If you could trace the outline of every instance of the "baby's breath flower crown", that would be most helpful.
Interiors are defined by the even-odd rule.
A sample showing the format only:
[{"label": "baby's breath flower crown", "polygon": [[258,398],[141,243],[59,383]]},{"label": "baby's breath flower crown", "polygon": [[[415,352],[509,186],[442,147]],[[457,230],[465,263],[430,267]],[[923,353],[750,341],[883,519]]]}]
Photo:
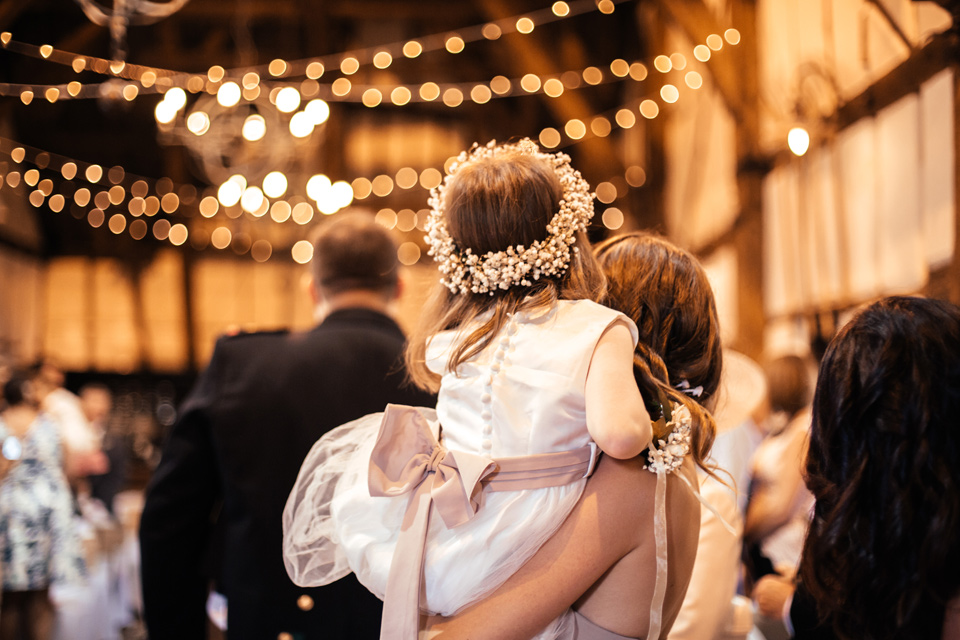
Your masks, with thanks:
[{"label": "baby's breath flower crown", "polygon": [[[532,140],[526,138],[515,143],[498,145],[493,140],[482,147],[475,143],[470,150],[462,152],[451,166],[448,174],[441,185],[431,190],[429,202],[431,209],[426,225],[428,252],[438,264],[442,283],[454,293],[488,293],[492,295],[498,290],[505,290],[514,285],[529,287],[542,276],[562,275],[569,268],[572,257],[578,250],[575,246],[577,232],[585,230],[594,214],[593,199],[589,186],[578,171],[572,168],[569,156],[563,153],[550,154],[542,152]],[[499,251],[476,256],[470,248],[461,249],[456,246],[448,231],[444,214],[444,197],[446,189],[460,167],[471,161],[517,153],[542,159],[552,166],[558,177],[562,190],[559,209],[547,226],[548,237],[541,241],[535,241],[528,247],[518,245]]]}]

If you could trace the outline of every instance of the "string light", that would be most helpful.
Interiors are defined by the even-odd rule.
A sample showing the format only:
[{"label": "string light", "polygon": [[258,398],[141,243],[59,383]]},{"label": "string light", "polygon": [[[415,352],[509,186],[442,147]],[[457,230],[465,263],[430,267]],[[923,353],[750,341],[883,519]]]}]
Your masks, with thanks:
[{"label": "string light", "polygon": [[[512,80],[503,76],[496,76],[488,83],[439,84],[429,81],[419,85],[398,85],[388,86],[356,85],[343,76],[324,88],[329,92],[328,97],[341,101],[359,101],[371,108],[379,107],[388,97],[391,104],[401,106],[417,101],[432,102],[443,96],[445,104],[452,107],[459,106],[468,99],[477,104],[484,104],[493,98],[513,96],[513,85],[517,83],[525,94],[542,93],[550,97],[561,96],[565,88],[579,88],[582,82],[592,85],[615,81],[628,77],[635,81],[642,81],[648,77],[647,66],[640,62],[629,63],[622,59],[616,59],[609,64],[609,75],[594,65],[578,72],[572,70],[553,76],[527,74],[520,79]],[[291,86],[275,87],[270,90],[271,99],[281,111],[288,113],[294,112],[305,95],[314,95],[323,88],[313,80],[305,80],[299,88]],[[221,103],[231,106],[241,99],[254,100],[260,95],[259,74],[249,72],[244,75],[242,95],[238,96],[239,85],[230,80],[215,90]],[[186,100],[186,95],[181,87],[165,87],[165,96],[155,109],[156,118],[161,127],[168,126],[176,119]],[[653,67],[662,73],[687,67],[686,57],[679,53],[656,56]],[[694,48],[694,59],[709,59],[711,49],[703,44]],[[292,128],[303,138],[309,128],[299,123]],[[322,72],[322,64],[312,62],[314,75]],[[381,50],[380,65],[386,64],[389,53]],[[694,87],[698,74],[689,78],[688,86]],[[732,30],[730,38],[739,42],[737,30]],[[219,78],[219,72],[215,70],[207,73]],[[201,80],[198,76],[189,80]]]},{"label": "string light", "polygon": [[[414,58],[426,51],[446,50],[455,54],[463,51],[467,43],[482,39],[496,40],[504,33],[531,33],[537,26],[597,10],[605,14],[613,13],[615,5],[628,0],[602,0],[596,4],[593,0],[578,0],[572,3],[556,2],[549,8],[522,15],[464,29],[453,35],[434,35],[412,40],[325,56],[291,61],[276,59],[264,66],[227,71],[220,65],[211,65],[204,77],[161,68],[127,64],[121,61],[79,55],[57,49],[49,45],[36,46],[13,41],[11,32],[4,32],[0,41],[6,49],[29,55],[35,55],[53,62],[70,65],[76,73],[89,69],[97,73],[139,81],[144,88],[152,87],[161,78],[167,86],[181,85],[193,93],[202,91],[204,80],[216,85],[229,75],[234,77],[264,71],[276,78],[289,76],[298,69],[305,69],[306,76],[313,79],[321,77],[326,64],[337,61],[344,75],[353,75],[362,64],[370,63],[381,69],[389,66],[394,56],[400,54]],[[133,84],[132,88],[123,90],[123,96],[129,100],[134,99],[139,91]],[[23,101],[28,103],[33,100],[34,91],[28,90],[20,94]],[[244,85],[245,91],[254,87]],[[93,97],[92,92],[82,97]]]},{"label": "string light", "polygon": [[[115,165],[107,174],[114,186],[95,195],[97,207],[85,214],[89,224],[96,228],[107,222],[111,231],[118,234],[128,227],[131,238],[140,239],[148,236],[148,225],[139,216],[152,216],[161,210],[169,214],[176,213],[182,203],[168,178],[158,180],[155,187],[159,196],[148,195],[147,181],[135,180],[128,191],[118,184],[126,178],[123,168]],[[292,218],[298,224],[307,224],[313,219],[314,209],[308,202],[278,200],[270,204],[268,197],[281,197],[286,190],[286,177],[280,172],[271,172],[264,181],[264,189],[249,186],[242,175],[233,176],[218,188],[218,197],[204,196],[196,206],[203,217],[210,218],[225,209],[229,217],[236,217],[235,205],[240,202],[242,210],[259,217],[269,212],[272,220],[283,223]],[[372,180],[357,178],[350,183],[342,180],[332,184],[325,175],[320,179],[323,193],[316,200],[320,212],[328,215],[351,203],[354,198],[361,199],[374,195],[384,197],[393,191],[395,182],[391,176],[381,175]],[[51,211],[58,212],[66,206],[65,194],[53,194],[53,182],[48,178],[38,182],[39,173],[33,168],[24,173],[24,183],[37,187],[28,198],[34,206],[43,206],[45,200]],[[429,189],[439,184],[443,175],[435,168],[427,168],[418,175],[414,168],[404,167],[396,173],[396,188],[411,189],[418,181],[423,189]],[[184,244],[190,236],[184,224],[172,224],[161,217],[153,225],[154,238],[168,240],[176,246]],[[404,210],[393,224],[403,232],[419,228],[422,222],[413,210]],[[620,182],[635,187],[642,186],[646,180],[642,167],[630,167]],[[580,140],[587,132],[587,126],[580,120],[571,120],[564,126],[569,137]],[[611,127],[608,118],[597,116],[590,123],[590,131],[597,136],[608,135]],[[65,179],[71,179],[82,172],[75,161],[65,159],[57,166]],[[85,187],[79,187],[71,195],[75,206],[85,207],[91,202],[92,193]],[[91,164],[81,173],[93,185],[103,179],[104,171],[99,165]],[[560,133],[552,128],[541,133],[541,142],[548,147],[559,146]],[[128,224],[124,213],[113,213],[107,221],[106,208],[120,204],[128,197],[127,210],[134,219]],[[253,241],[247,236],[240,241],[229,243],[238,254],[252,251]],[[272,245],[264,240],[256,250],[260,260],[268,260],[272,254]],[[24,161],[26,153],[22,146],[15,146],[8,151],[11,159],[18,163]],[[34,163],[45,168],[51,161],[51,155],[45,152],[35,153]],[[6,174],[7,185],[16,186],[21,178],[16,171]],[[621,108],[617,118],[619,126],[631,126]],[[641,114],[649,106],[658,111],[656,103],[647,99],[640,107]],[[181,98],[173,91],[170,103],[175,107]],[[326,103],[316,100],[314,109],[324,110]],[[207,239],[195,239],[194,246],[206,246]],[[602,183],[597,192],[609,190],[608,183]],[[189,186],[191,200],[197,190]],[[0,146],[7,146],[5,141],[0,138]]]}]

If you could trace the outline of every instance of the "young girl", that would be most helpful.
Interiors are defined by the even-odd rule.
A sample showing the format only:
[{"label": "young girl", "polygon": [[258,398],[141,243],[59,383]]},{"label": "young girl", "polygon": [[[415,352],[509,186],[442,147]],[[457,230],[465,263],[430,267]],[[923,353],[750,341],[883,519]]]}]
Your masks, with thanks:
[{"label": "young girl", "polygon": [[636,327],[625,315],[591,301],[604,291],[604,279],[587,244],[585,230],[594,211],[589,187],[564,154],[547,155],[528,139],[517,143],[476,147],[460,156],[443,185],[432,194],[428,241],[443,278],[408,347],[410,376],[421,386],[439,390],[437,411],[391,406],[384,412],[346,424],[322,438],[307,457],[284,512],[284,555],[289,575],[300,585],[325,585],[350,572],[385,602],[382,637],[415,638],[421,610],[448,616],[483,597],[516,571],[559,528],[579,497],[596,461],[597,447],[617,459],[637,457],[651,442],[652,424],[632,374]]}]

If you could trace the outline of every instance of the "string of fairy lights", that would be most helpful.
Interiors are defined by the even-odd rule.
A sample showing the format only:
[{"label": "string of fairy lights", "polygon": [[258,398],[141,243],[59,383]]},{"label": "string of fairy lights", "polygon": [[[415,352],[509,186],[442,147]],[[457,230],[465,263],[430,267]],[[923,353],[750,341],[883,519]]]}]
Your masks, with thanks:
[{"label": "string of fairy lights", "polygon": [[[187,93],[215,95],[221,108],[258,100],[264,88],[272,105],[290,116],[289,127],[294,137],[304,137],[330,116],[327,100],[362,102],[366,107],[440,101],[453,109],[468,100],[479,105],[499,97],[542,94],[555,99],[565,91],[627,79],[643,82],[651,71],[645,63],[616,59],[605,70],[595,66],[548,76],[529,74],[511,79],[499,75],[487,82],[374,85],[355,84],[348,78],[366,64],[385,70],[398,55],[414,58],[427,51],[462,52],[468,42],[497,39],[505,33],[530,34],[538,25],[595,10],[610,14],[621,0],[580,0],[576,2],[555,2],[549,9],[448,33],[328,56],[291,61],[275,60],[261,67],[227,70],[215,64],[203,76],[79,55],[44,45],[38,47],[13,40],[9,32],[0,33],[0,43],[5,49],[70,65],[77,74],[85,70],[114,77],[105,82],[85,85],[75,81],[59,86],[0,84],[0,95],[17,96],[28,106],[38,94],[51,103],[64,99],[103,97],[107,86],[114,98],[132,101],[147,93],[163,93],[154,114],[161,131],[181,116],[191,134],[202,137],[209,128],[209,116],[198,109],[186,115]],[[331,215],[358,200],[387,197],[396,190],[431,189],[443,180],[441,169],[403,167],[392,174],[333,181],[324,174],[313,175],[293,194],[286,174],[271,170],[257,185],[239,173],[201,193],[192,185],[176,185],[169,178],[151,179],[130,174],[121,166],[103,167],[0,138],[0,152],[14,163],[0,162],[0,188],[29,191],[27,201],[36,208],[45,206],[54,213],[68,212],[92,226],[141,240],[151,237],[179,247],[188,243],[196,249],[229,249],[264,263],[275,254],[268,239],[256,239],[225,224],[192,232],[176,218],[184,207],[208,220],[220,217],[235,220],[245,215],[284,224],[307,225],[319,215]],[[680,83],[663,83],[656,97],[648,97],[586,121],[571,118],[560,128],[546,127],[536,136],[543,147],[553,149],[635,126],[640,118],[656,119],[663,105],[673,104],[680,98]],[[630,165],[623,174],[598,183],[594,197],[605,206],[626,194],[627,187],[641,187],[647,179],[643,167]],[[649,65],[658,73],[682,72],[684,86],[694,91],[703,85],[703,78],[682,53],[657,55]],[[405,232],[423,228],[427,210],[381,208],[377,214],[378,223]],[[741,34],[730,28],[723,35],[713,34],[692,49],[693,60],[703,63],[727,44],[739,44]],[[265,136],[262,117],[254,113],[245,120],[241,135],[252,143]],[[422,257],[418,243],[403,242],[399,256],[403,264],[414,264]],[[615,207],[606,207],[600,218],[604,225],[614,230],[623,224],[623,213]],[[290,255],[298,263],[310,262],[313,247],[305,240],[291,246]],[[343,75],[326,85],[317,81],[331,65]],[[265,75],[277,80],[307,76],[298,86],[262,80]]]},{"label": "string of fairy lights", "polygon": [[[78,54],[58,49],[48,44],[38,46],[14,40],[10,32],[0,33],[0,46],[6,49],[68,66],[76,73],[87,71],[133,81],[127,84],[103,83],[88,85],[74,82],[58,85],[39,85],[0,83],[0,95],[18,95],[25,104],[30,104],[39,94],[52,103],[61,99],[100,98],[106,90],[119,94],[124,99],[132,101],[142,93],[158,93],[177,87],[192,93],[216,93],[226,85],[225,93],[232,95],[241,86],[240,98],[253,101],[260,95],[260,81],[305,76],[305,88],[311,88],[328,69],[338,69],[345,76],[351,76],[368,64],[380,69],[388,69],[397,58],[416,58],[431,51],[445,51],[451,54],[461,54],[470,43],[485,40],[492,41],[510,33],[531,34],[536,27],[593,11],[609,14],[613,13],[616,5],[629,0],[576,0],[572,2],[557,1],[547,8],[453,31],[379,46],[296,60],[275,59],[267,64],[227,70],[221,65],[212,65],[206,74],[190,73]],[[350,90],[343,90],[337,97],[349,99]],[[350,87],[341,82],[338,87]]]}]

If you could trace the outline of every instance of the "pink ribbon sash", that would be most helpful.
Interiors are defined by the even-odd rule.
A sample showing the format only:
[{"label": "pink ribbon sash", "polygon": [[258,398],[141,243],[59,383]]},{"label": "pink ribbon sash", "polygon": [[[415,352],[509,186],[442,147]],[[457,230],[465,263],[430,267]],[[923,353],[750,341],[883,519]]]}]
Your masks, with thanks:
[{"label": "pink ribbon sash", "polygon": [[389,496],[410,495],[388,576],[380,636],[381,640],[413,640],[418,636],[423,572],[424,549],[432,505],[436,508],[446,527],[451,528],[469,521],[480,507],[483,490],[504,491],[560,486],[590,476],[600,451],[594,443],[571,451],[496,459],[460,451],[448,451],[440,444],[423,409],[399,405],[387,405],[370,461],[368,483],[371,496]]}]

